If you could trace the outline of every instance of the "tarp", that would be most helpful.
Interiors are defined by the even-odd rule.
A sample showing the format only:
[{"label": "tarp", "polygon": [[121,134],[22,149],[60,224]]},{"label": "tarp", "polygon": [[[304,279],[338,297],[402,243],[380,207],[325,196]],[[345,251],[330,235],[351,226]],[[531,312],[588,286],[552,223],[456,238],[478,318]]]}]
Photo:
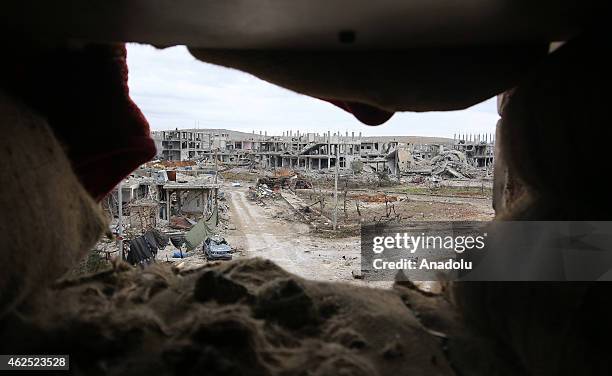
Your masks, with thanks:
[{"label": "tarp", "polygon": [[202,243],[206,238],[211,236],[215,233],[218,222],[218,208],[215,208],[213,212],[209,218],[200,220],[192,229],[185,234],[185,242],[187,246],[188,250],[192,250]]}]

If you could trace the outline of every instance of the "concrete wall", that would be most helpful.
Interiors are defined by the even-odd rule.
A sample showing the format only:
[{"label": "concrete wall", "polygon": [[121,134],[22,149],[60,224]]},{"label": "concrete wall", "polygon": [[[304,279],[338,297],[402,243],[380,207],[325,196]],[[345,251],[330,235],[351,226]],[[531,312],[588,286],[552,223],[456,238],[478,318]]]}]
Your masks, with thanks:
[{"label": "concrete wall", "polygon": [[204,190],[195,190],[191,191],[187,191],[182,194],[181,207],[182,211],[188,213],[201,213],[205,212],[208,207],[208,202],[209,192]]}]

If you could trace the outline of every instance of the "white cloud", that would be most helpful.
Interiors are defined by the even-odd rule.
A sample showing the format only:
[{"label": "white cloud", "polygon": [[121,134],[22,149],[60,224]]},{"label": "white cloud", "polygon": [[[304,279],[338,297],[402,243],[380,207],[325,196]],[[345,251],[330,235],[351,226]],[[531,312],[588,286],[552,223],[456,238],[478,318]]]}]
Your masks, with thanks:
[{"label": "white cloud", "polygon": [[280,134],[286,130],[295,130],[317,132],[336,131],[361,132],[365,135],[412,135],[452,137],[454,133],[493,133],[498,117],[494,98],[462,111],[422,113],[397,113],[386,124],[376,127],[368,127],[356,120],[353,116],[330,104],[317,99],[295,93],[268,83],[246,73],[201,62],[192,57],[184,47],[174,47],[161,50],[145,45],[129,44],[128,49],[129,84],[132,97],[146,116],[153,130],[195,127],[198,123],[200,128],[224,128],[249,132],[265,130],[270,134]]}]

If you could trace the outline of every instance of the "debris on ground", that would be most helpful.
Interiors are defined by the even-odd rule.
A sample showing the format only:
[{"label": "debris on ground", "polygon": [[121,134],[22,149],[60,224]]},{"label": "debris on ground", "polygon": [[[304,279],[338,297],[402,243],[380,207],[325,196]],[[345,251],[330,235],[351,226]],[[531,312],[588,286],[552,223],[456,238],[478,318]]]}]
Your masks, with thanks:
[{"label": "debris on ground", "polygon": [[432,166],[432,175],[443,176],[462,179],[465,178],[472,178],[474,173],[474,167],[469,165],[465,155],[463,152],[456,150],[448,150],[440,152],[440,154],[432,158],[429,162]]},{"label": "debris on ground", "polygon": [[356,195],[355,194],[354,199],[364,202],[371,203],[378,203],[393,202],[398,201],[398,197],[396,196],[388,195],[384,193],[377,193],[375,194],[362,194]]},{"label": "debris on ground", "polygon": [[298,177],[296,180],[293,188],[296,189],[313,189],[313,185],[311,181],[305,179],[298,176]]},{"label": "debris on ground", "polygon": [[253,187],[249,187],[249,199],[255,201],[260,201],[264,198],[266,198],[276,196],[276,194],[272,189],[271,190],[267,184],[263,183],[264,184],[258,184],[257,186]]},{"label": "debris on ground", "polygon": [[477,173],[477,169],[468,163],[465,153],[458,150],[444,150],[437,155],[430,159],[415,160],[415,164],[413,168],[409,170],[410,174],[426,175],[435,176],[443,178],[450,178],[459,179],[474,178]]},{"label": "debris on ground", "polygon": [[172,218],[171,216],[169,223],[169,227],[173,229],[188,230],[192,228],[194,226],[195,222],[186,217],[182,216],[173,216]]},{"label": "debris on ground", "polygon": [[263,177],[257,180],[257,186],[261,186],[264,185],[269,188],[274,189],[279,189],[283,188],[288,189],[291,187],[291,180],[298,178],[295,174],[290,176],[268,177]]}]

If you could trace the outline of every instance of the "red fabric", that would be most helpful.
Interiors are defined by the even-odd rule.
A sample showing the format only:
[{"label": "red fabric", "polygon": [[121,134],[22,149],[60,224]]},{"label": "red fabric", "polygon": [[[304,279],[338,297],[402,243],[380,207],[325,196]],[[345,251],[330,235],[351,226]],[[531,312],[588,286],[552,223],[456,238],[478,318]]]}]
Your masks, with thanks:
[{"label": "red fabric", "polygon": [[150,136],[148,123],[141,112],[129,96],[125,45],[93,45],[78,49],[55,49],[45,52],[24,50],[13,55],[9,69],[2,69],[10,74],[5,78],[9,91],[19,96],[27,104],[46,118],[59,140],[63,143],[77,175],[86,189],[95,199],[100,200],[114,188],[118,182],[143,163],[155,156],[155,145]]},{"label": "red fabric", "polygon": [[367,125],[374,126],[383,124],[392,117],[394,113],[385,111],[372,106],[356,102],[342,101],[333,99],[321,98],[321,99],[333,104],[354,115],[358,120]]}]

